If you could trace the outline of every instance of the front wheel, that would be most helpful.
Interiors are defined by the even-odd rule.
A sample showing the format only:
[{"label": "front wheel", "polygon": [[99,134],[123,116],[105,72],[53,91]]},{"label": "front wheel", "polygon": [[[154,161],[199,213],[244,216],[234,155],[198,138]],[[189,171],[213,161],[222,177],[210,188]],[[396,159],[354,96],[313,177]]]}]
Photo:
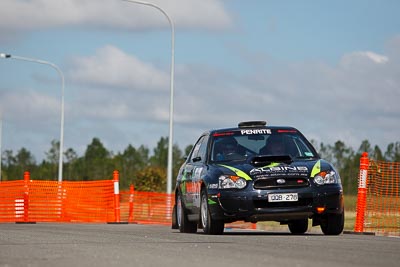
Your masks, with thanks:
[{"label": "front wheel", "polygon": [[197,224],[188,220],[186,211],[185,210],[181,195],[180,196],[179,192],[176,200],[176,209],[177,219],[176,217],[178,227],[181,233],[196,233],[197,231]]},{"label": "front wheel", "polygon": [[218,235],[222,234],[224,230],[224,222],[221,220],[216,220],[212,219],[209,209],[208,204],[208,199],[207,194],[205,190],[202,190],[201,195],[201,208],[200,213],[201,219],[200,217],[201,224],[203,231],[205,234]]},{"label": "front wheel", "polygon": [[342,233],[344,228],[344,210],[342,213],[338,214],[328,214],[324,216],[321,220],[321,224],[320,225],[322,232],[326,235],[338,235]]},{"label": "front wheel", "polygon": [[171,228],[174,229],[179,229],[179,227],[177,219],[177,207],[176,203],[173,207],[172,216],[172,223]]}]

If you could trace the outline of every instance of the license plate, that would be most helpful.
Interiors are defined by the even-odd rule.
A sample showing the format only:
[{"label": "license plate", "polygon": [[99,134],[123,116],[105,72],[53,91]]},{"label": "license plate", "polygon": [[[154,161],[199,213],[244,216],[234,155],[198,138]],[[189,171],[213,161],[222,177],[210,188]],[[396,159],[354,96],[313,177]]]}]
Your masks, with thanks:
[{"label": "license plate", "polygon": [[298,201],[298,194],[296,193],[279,193],[275,194],[268,194],[268,201],[271,202],[293,202]]}]

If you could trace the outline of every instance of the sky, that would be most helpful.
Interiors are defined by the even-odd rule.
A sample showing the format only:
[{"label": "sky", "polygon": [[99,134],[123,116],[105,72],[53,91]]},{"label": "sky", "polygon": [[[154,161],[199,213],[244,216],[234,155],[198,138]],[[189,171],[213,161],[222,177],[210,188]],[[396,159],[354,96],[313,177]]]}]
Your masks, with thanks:
[{"label": "sky", "polygon": [[[215,128],[235,127],[240,121],[265,120],[268,125],[294,126],[315,143],[333,144],[339,140],[356,150],[363,140],[369,140],[372,146],[378,145],[384,152],[389,143],[400,141],[400,18],[400,1],[394,0],[247,0],[147,0],[165,11],[174,23],[175,34],[174,73],[173,142],[183,150],[188,144],[193,144],[204,131]],[[0,11],[0,53],[37,59],[53,63],[61,69],[65,79],[65,98],[64,150],[71,147],[81,156],[94,137],[99,138],[106,148],[114,153],[122,152],[130,144],[135,147],[143,145],[152,150],[160,139],[169,135],[171,60],[171,27],[167,19],[160,11],[153,7],[116,0],[2,0]],[[9,58],[0,58],[0,115],[2,119],[1,149],[17,151],[23,147],[31,151],[37,161],[44,159],[51,146],[51,140],[60,140],[61,96],[61,79],[55,69],[46,65]]]}]

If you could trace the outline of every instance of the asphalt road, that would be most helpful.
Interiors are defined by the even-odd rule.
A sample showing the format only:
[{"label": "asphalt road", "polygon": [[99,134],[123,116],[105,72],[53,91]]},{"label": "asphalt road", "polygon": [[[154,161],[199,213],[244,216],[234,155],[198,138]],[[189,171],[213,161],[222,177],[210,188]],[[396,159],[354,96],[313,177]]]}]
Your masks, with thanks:
[{"label": "asphalt road", "polygon": [[128,224],[111,225],[107,224],[52,224],[40,223],[36,224],[0,224],[0,266],[88,266],[92,267],[113,266],[216,266],[220,267],[227,266],[293,266],[322,266],[326,267],[333,266],[399,266],[400,258],[400,238],[378,236],[345,234],[338,236],[325,236],[319,233],[309,233],[305,235],[292,235],[287,232],[277,231],[273,232],[259,231],[228,230],[221,236],[209,236],[201,234],[183,234],[164,226]]}]

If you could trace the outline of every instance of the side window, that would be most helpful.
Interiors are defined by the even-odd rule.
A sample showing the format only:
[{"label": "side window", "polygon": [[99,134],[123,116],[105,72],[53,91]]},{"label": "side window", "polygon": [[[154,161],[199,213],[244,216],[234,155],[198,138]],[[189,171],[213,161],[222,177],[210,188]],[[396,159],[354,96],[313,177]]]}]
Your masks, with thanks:
[{"label": "side window", "polygon": [[206,156],[208,140],[208,136],[204,136],[202,139],[201,144],[199,150],[198,156],[202,157],[201,158],[201,160],[203,163],[206,159]]},{"label": "side window", "polygon": [[190,159],[190,162],[195,162],[197,158],[201,157],[202,162],[205,158],[205,154],[208,137],[207,139],[206,136],[202,136],[195,145],[192,152]]}]

